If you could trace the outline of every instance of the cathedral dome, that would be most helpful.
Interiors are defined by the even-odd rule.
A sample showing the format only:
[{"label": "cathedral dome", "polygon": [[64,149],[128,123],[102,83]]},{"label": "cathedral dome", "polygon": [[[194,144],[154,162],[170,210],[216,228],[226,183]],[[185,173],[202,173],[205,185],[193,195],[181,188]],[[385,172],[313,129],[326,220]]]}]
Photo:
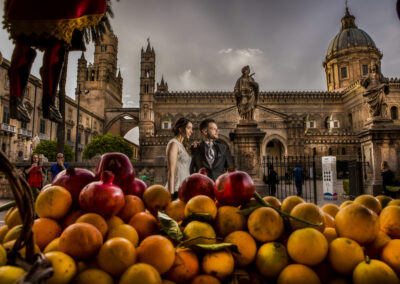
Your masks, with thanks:
[{"label": "cathedral dome", "polygon": [[369,47],[373,49],[377,49],[375,44],[371,37],[364,31],[358,28],[355,24],[355,17],[349,13],[348,8],[346,8],[346,12],[345,16],[341,19],[342,26],[340,31],[334,38],[331,42],[328,49],[326,57],[329,57],[338,51],[353,47]]}]

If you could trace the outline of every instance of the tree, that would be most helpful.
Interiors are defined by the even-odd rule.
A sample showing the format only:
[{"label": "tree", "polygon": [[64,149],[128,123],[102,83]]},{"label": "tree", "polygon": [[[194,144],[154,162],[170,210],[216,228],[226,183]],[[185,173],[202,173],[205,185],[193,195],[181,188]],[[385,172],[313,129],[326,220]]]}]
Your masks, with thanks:
[{"label": "tree", "polygon": [[97,154],[102,154],[110,152],[118,152],[123,153],[132,159],[133,153],[133,148],[131,144],[123,139],[123,137],[110,134],[103,135],[99,135],[95,137],[91,142],[87,144],[83,152],[83,159],[90,159]]},{"label": "tree", "polygon": [[[36,147],[33,152],[35,154],[42,154],[50,161],[54,161],[56,160],[57,148],[57,141],[43,140]],[[65,161],[70,163],[73,159],[73,152],[72,147],[65,143],[64,148],[64,153]]]}]

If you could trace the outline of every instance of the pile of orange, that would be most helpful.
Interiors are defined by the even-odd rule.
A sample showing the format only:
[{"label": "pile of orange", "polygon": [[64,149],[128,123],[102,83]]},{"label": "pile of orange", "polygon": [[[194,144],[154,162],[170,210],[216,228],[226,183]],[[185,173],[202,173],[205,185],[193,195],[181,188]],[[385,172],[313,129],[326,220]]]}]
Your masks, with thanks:
[{"label": "pile of orange", "polygon": [[[255,206],[252,212],[244,207],[220,206],[211,198],[203,195],[195,196],[186,203],[179,200],[171,201],[170,194],[162,185],[148,187],[142,198],[131,195],[125,196],[125,205],[117,215],[106,219],[94,212],[84,212],[78,208],[73,208],[72,200],[68,191],[58,186],[50,186],[38,196],[35,207],[38,218],[34,221],[33,230],[37,253],[41,251],[53,263],[54,273],[48,283],[191,283],[258,283],[400,283],[400,206],[397,200],[388,202],[387,198],[364,195],[342,205],[326,204],[320,208],[295,196],[290,196],[281,202],[274,197],[268,196],[263,199],[271,207]],[[0,228],[0,273],[0,283],[13,283],[26,272],[20,268],[6,265],[4,248],[11,248],[23,228],[18,209],[10,209],[5,218],[5,226]],[[178,225],[175,229],[181,232],[181,239],[177,240],[163,230],[158,215],[159,210],[169,216]],[[293,218],[283,218],[278,210],[307,221],[308,224]],[[222,243],[233,244],[216,250],[208,248]],[[251,200],[248,206],[261,205],[257,201]]]}]

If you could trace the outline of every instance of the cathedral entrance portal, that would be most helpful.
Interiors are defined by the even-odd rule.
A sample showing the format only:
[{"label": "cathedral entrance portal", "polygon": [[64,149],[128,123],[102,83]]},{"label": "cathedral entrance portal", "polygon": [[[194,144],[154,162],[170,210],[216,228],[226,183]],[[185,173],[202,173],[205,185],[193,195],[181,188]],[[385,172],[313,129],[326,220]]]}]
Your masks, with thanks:
[{"label": "cathedral entrance portal", "polygon": [[265,155],[268,156],[275,158],[275,157],[279,157],[279,158],[285,155],[285,150],[284,146],[281,141],[280,141],[277,139],[273,139],[269,141],[266,146],[266,150]]}]

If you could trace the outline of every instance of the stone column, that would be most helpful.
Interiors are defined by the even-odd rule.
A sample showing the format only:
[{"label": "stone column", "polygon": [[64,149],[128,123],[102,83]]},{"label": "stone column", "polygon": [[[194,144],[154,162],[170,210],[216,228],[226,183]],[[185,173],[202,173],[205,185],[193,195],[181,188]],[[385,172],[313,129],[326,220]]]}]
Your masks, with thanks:
[{"label": "stone column", "polygon": [[372,123],[365,129],[358,134],[361,144],[362,153],[365,160],[364,167],[366,167],[365,172],[367,180],[365,186],[365,193],[376,195],[381,193],[382,189],[381,164],[383,161],[387,161],[390,168],[395,174],[399,174],[399,165],[398,158],[400,139],[400,126],[394,124],[387,121],[384,123]]},{"label": "stone column", "polygon": [[235,163],[236,169],[247,172],[252,178],[256,184],[262,183],[261,164],[261,142],[266,134],[266,132],[260,130],[257,126],[257,122],[253,120],[241,120],[234,131],[230,133],[231,140],[233,141],[234,147],[235,159]]}]

